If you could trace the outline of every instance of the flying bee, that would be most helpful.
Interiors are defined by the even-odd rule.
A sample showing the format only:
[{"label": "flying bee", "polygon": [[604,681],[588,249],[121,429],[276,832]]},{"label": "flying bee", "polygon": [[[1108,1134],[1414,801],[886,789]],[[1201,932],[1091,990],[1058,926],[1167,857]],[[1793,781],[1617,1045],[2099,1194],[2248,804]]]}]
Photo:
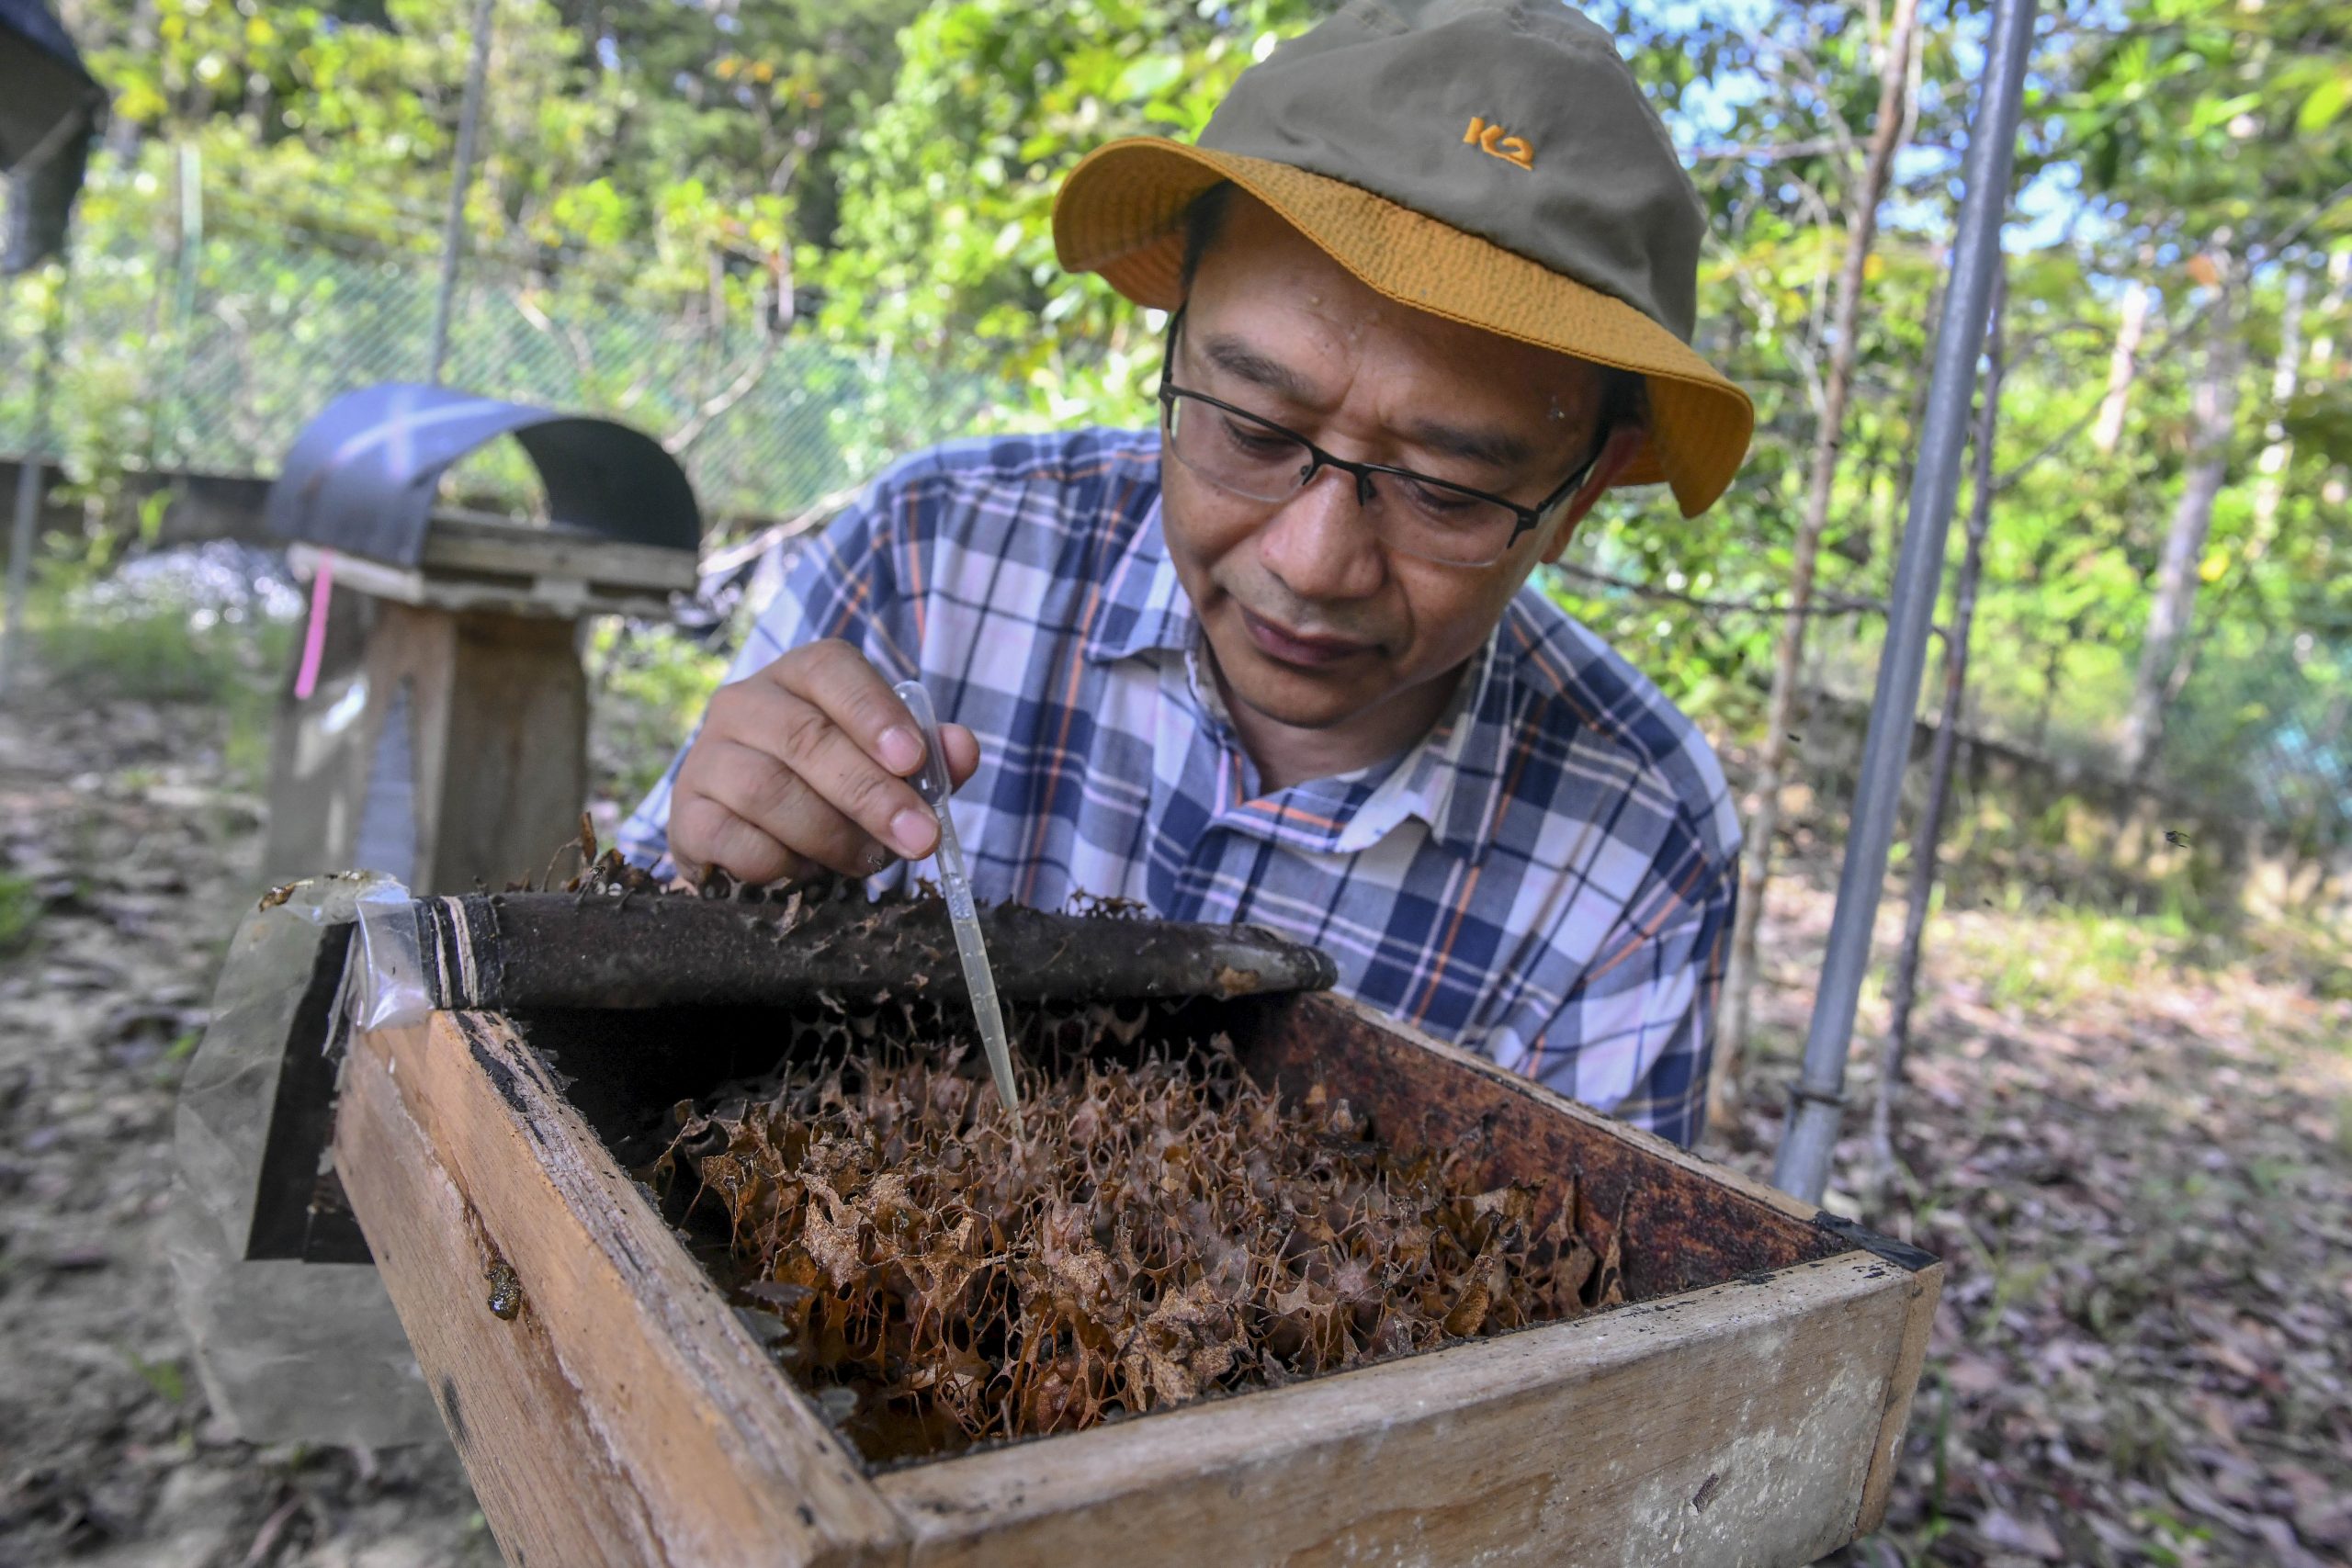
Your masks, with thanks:
[{"label": "flying bee", "polygon": [[2186,833],[2177,829],[2166,829],[2164,836],[2167,844],[2177,847],[2191,847],[2191,840]]}]

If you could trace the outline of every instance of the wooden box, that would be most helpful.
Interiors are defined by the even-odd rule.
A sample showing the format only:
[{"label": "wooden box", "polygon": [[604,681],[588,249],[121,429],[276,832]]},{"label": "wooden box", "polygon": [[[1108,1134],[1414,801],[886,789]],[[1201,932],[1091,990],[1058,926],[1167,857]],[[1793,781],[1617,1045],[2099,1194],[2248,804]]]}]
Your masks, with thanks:
[{"label": "wooden box", "polygon": [[507,1560],[518,1564],[1115,1564],[1802,1563],[1873,1528],[1883,1514],[1941,1277],[1934,1258],[1839,1222],[1325,993],[1210,1002],[1250,1072],[1297,1094],[1319,1076],[1396,1145],[1472,1149],[1485,1176],[1573,1169],[1588,1203],[1624,1216],[1628,1305],[1261,1392],[1212,1399],[1092,1429],[871,1470],[770,1360],[606,1145],[630,1118],[777,1057],[788,1031],[763,1012],[445,1013],[352,1042],[337,1111],[333,1160]]}]

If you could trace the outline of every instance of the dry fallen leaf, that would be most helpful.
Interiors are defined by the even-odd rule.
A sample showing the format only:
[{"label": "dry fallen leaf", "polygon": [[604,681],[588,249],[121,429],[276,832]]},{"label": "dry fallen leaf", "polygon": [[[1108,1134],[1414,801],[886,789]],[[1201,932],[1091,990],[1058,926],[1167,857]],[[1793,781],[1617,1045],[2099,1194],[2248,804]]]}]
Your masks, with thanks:
[{"label": "dry fallen leaf", "polygon": [[1988,1544],[2047,1562],[2064,1561],[2066,1551],[2050,1528],[2038,1519],[2022,1517],[1996,1508],[1978,1517],[1974,1528]]},{"label": "dry fallen leaf", "polygon": [[[647,1177],[725,1223],[725,1239],[748,1275],[737,1294],[769,1325],[771,1351],[806,1387],[832,1391],[840,1427],[872,1458],[937,1452],[979,1438],[1079,1429],[1114,1414],[1157,1410],[1210,1392],[1286,1381],[1589,1310],[1623,1299],[1617,1228],[1580,1235],[1572,1179],[1479,1190],[1450,1178],[1443,1160],[1386,1149],[1363,1117],[1319,1085],[1290,1106],[1244,1075],[1222,1038],[1125,1066],[1073,1055],[1071,1071],[1032,1076],[1024,1093],[1029,1141],[1019,1144],[953,1050],[895,1037],[871,1015],[843,1024],[832,1053],[673,1111],[680,1132]],[[1131,1043],[1139,1026],[1098,1017],[1092,1040]]]}]

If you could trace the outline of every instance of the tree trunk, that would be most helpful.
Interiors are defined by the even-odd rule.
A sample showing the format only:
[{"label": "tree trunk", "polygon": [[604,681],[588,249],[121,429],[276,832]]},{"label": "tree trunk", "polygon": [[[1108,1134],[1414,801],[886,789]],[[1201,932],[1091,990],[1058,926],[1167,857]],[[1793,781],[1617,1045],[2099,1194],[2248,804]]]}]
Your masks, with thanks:
[{"label": "tree trunk", "polygon": [[[2321,330],[2314,336],[2310,354],[2311,374],[2315,382],[2325,388],[2344,375],[2335,367],[2336,323],[2342,321],[2346,304],[2352,302],[2352,250],[2338,250],[2330,256],[2328,269],[2330,287],[2320,310]],[[2346,500],[2346,468],[2341,463],[2330,464],[2319,487],[2323,505],[2342,507]]]},{"label": "tree trunk", "polygon": [[[2288,271],[2280,316],[2280,348],[2274,364],[2270,392],[2270,416],[2266,424],[2265,447],[2259,458],[2252,523],[2242,552],[2249,564],[2260,559],[2276,540],[2278,512],[2284,496],[2285,474],[2293,458],[2293,441],[2285,425],[2287,412],[2301,378],[2302,350],[2301,333],[2308,291],[2309,274],[2299,268]],[[2159,712],[2168,712],[2190,679],[2210,628],[2201,628],[2185,643],[2165,686]],[[2346,273],[2341,264],[2352,260],[2352,253],[2337,253],[2333,289],[2322,301],[2323,319],[2330,319],[2344,304]],[[2313,365],[2324,364],[2329,341],[2323,337],[2312,344]]]},{"label": "tree trunk", "polygon": [[2047,732],[2054,707],[2055,697],[2066,644],[2061,640],[2053,640],[2046,652],[2043,666],[2043,688],[2038,702],[2034,719],[2030,733],[2029,750],[2038,757],[2046,757]]},{"label": "tree trunk", "polygon": [[2102,456],[2111,455],[2120,442],[2131,391],[2137,376],[2137,356],[2144,333],[2154,291],[2144,282],[2135,278],[2127,286],[2111,357],[2106,391],[2094,432],[2095,446]]},{"label": "tree trunk", "polygon": [[1791,578],[1754,796],[1749,806],[1740,894],[1709,1081],[1709,1123],[1720,1131],[1734,1122],[1757,961],[1757,938],[1780,820],[1780,796],[1785,776],[1816,563],[1836,475],[1854,367],[1866,264],[1874,243],[1878,212],[1906,118],[1913,35],[1917,22],[1917,0],[1896,0],[1880,62],[1880,97],[1863,173],[1847,205],[1848,243],[1834,300],[1832,339],[1806,510],[1794,543]]},{"label": "tree trunk", "polygon": [[0,605],[0,694],[23,675],[29,575],[38,543],[40,512],[46,499],[49,479],[48,451],[57,436],[55,408],[56,377],[64,353],[69,289],[73,281],[70,251],[52,264],[56,278],[43,314],[40,355],[33,375],[30,401],[31,423],[21,456],[10,531],[4,605]]},{"label": "tree trunk", "polygon": [[1938,875],[1940,832],[1962,728],[1973,619],[1994,493],[1994,458],[2001,393],[2006,370],[2004,317],[2007,293],[2006,266],[1995,273],[1988,315],[1986,362],[1974,438],[1972,504],[1966,525],[1965,549],[1957,577],[1946,653],[1940,716],[1931,752],[1927,798],[1915,825],[1905,929],[1889,996],[1890,1021],[1883,1046],[1871,1126],[1874,1162],[1883,1178],[1894,1168],[1893,1130],[1894,1106],[1908,1042],[1908,1025],[1917,993],[1924,931]]},{"label": "tree trunk", "polygon": [[2313,377],[2324,381],[2329,378],[2336,344],[2334,323],[2341,317],[2347,303],[2352,303],[2352,250],[2340,250],[2330,255],[2328,271],[2330,288],[2324,298],[2319,314],[2323,323],[2311,346],[2311,365]]},{"label": "tree trunk", "polygon": [[2266,552],[2273,536],[2278,511],[2283,497],[2285,473],[2292,459],[2293,445],[2284,421],[2299,383],[2302,350],[2301,331],[2309,281],[2306,270],[2292,266],[2286,276],[2280,319],[2280,341],[2270,386],[2270,408],[2265,434],[2266,444],[2257,463],[2257,479],[2246,557],[2251,562]]},{"label": "tree trunk", "polygon": [[2211,312],[2203,365],[2192,395],[2189,460],[2180,498],[2174,512],[2120,750],[2125,774],[2135,784],[2146,778],[2160,747],[2169,689],[2184,637],[2191,623],[2201,563],[2217,497],[2224,483],[2236,409],[2238,279],[2233,260],[2222,253],[2206,253],[2215,273],[2218,294]]}]

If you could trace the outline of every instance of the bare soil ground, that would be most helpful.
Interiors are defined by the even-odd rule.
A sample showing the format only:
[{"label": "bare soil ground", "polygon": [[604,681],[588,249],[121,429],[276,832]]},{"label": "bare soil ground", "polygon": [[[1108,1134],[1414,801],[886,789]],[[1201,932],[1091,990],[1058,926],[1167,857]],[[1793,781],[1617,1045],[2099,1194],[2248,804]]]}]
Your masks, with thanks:
[{"label": "bare soil ground", "polygon": [[11,693],[0,718],[0,870],[36,913],[15,951],[0,955],[0,1565],[64,1562],[152,1568],[410,1568],[499,1561],[452,1451],[260,1449],[234,1438],[208,1410],[176,1314],[160,1245],[171,1176],[171,1122],[176,1080],[202,1030],[216,969],[254,886],[262,802],[229,785],[221,714],[202,705],[86,697],[40,688]]},{"label": "bare soil ground", "polygon": [[[1934,921],[1896,1144],[1905,1169],[1884,1198],[1871,1198],[1864,1137],[1840,1145],[1828,1202],[1943,1258],[1947,1280],[1885,1531],[1844,1557],[1859,1563],[2276,1564],[2287,1568],[2352,1562],[2352,1013],[2344,936],[2256,929],[2223,941],[2152,920],[1969,909]],[[1826,937],[1832,900],[1817,877],[1780,894],[1767,920],[1766,1092],[1733,1145],[1710,1151],[1766,1179]],[[1873,1057],[1885,1010],[1868,995],[1858,1033]],[[1876,1088],[1859,1055],[1849,1087],[1863,1106]],[[1899,913],[1883,909],[1879,951],[1894,946]]]},{"label": "bare soil ground", "polygon": [[[2352,1015],[2341,947],[2276,932],[2233,940],[2057,912],[1963,912],[1938,921],[1902,1141],[1909,1179],[1865,1217],[1943,1255],[1951,1270],[1888,1530],[1847,1555],[1864,1563],[2315,1564],[2352,1562]],[[172,1094],[204,1020],[214,970],[252,884],[263,806],[238,784],[217,709],[40,690],[12,694],[0,719],[0,1565],[58,1562],[206,1568],[493,1563],[497,1555],[450,1452],[258,1450],[223,1430],[197,1386],[157,1244],[169,1185]],[[1799,867],[1770,910],[1761,1093],[1728,1157],[1764,1171],[1827,919],[1826,868]],[[1859,1143],[1843,1150],[1835,1202],[1857,1208]]]}]

